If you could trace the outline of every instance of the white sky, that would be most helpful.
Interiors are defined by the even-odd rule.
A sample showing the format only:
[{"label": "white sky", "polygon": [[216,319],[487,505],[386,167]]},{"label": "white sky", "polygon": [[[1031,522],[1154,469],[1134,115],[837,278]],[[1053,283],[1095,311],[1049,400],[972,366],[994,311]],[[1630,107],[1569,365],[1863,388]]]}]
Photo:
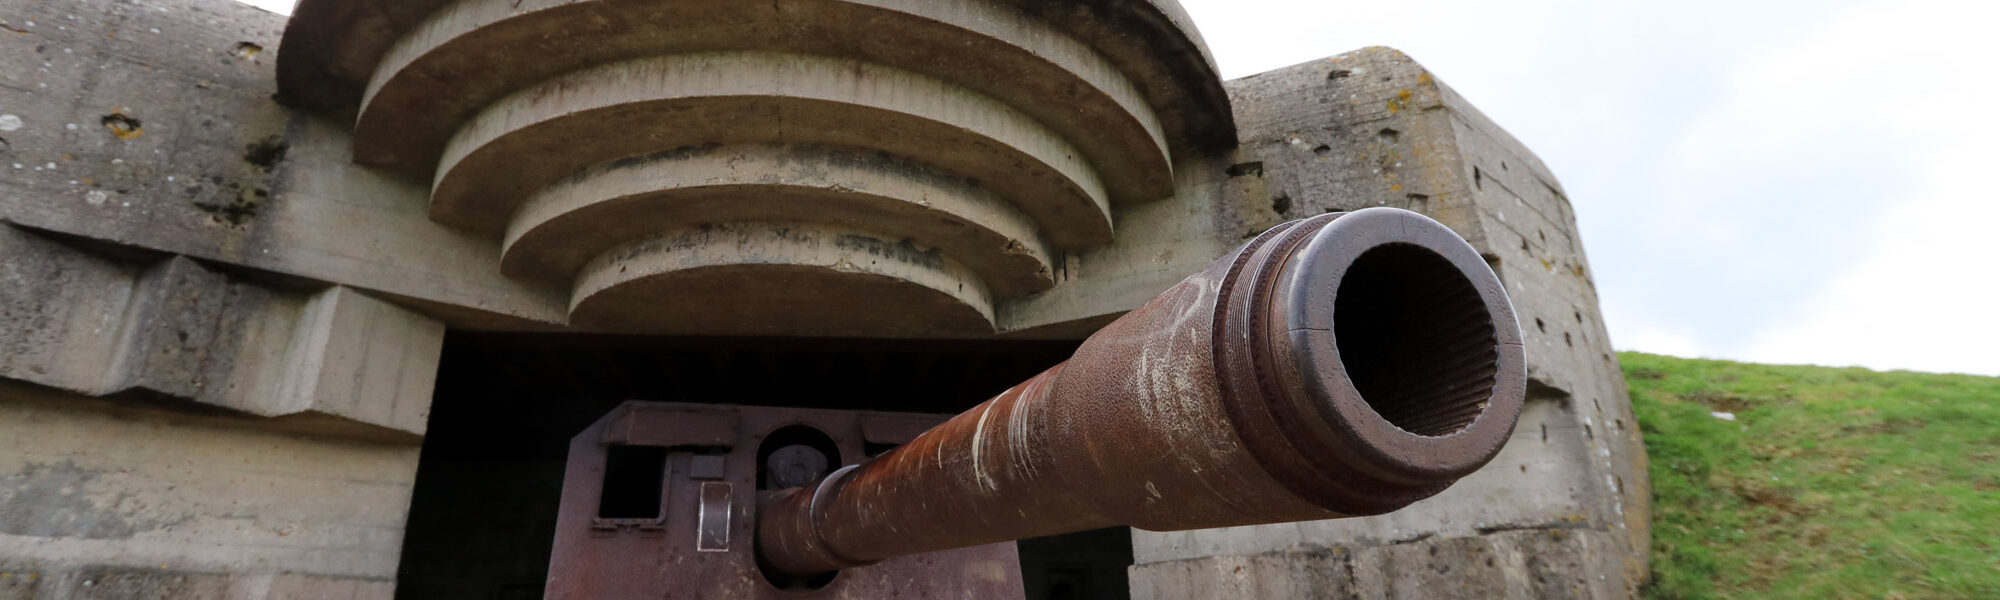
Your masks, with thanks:
[{"label": "white sky", "polygon": [[[1688,356],[2000,375],[2000,198],[2000,44],[2000,3],[1981,0],[1689,0],[1678,2],[1623,0],[1410,0],[1387,2],[1312,0],[1183,0],[1228,78],[1237,78],[1372,45],[1396,46],[1424,64],[1540,155],[1564,183],[1577,212],[1613,341],[1619,348]],[[276,12],[289,12],[292,0],[247,0]]]},{"label": "white sky", "polygon": [[1539,154],[1564,183],[1577,211],[1613,342],[1621,349],[1761,361],[2000,374],[2000,218],[2000,87],[1993,65],[2000,61],[2000,1],[1810,1],[1459,0],[1340,2],[1321,0],[1183,0],[1230,79],[1371,45],[1395,46],[1419,60]]}]

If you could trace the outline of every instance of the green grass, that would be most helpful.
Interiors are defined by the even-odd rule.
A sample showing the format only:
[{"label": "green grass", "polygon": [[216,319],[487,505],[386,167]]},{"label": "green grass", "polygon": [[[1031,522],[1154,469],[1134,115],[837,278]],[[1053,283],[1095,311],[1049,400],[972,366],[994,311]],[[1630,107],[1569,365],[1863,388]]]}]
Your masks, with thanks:
[{"label": "green grass", "polygon": [[[1649,456],[1653,495],[1653,576],[1644,593],[1650,598],[2000,598],[2000,378],[1799,366],[1775,366],[1620,353]],[[1734,423],[1710,416],[1711,410],[1735,413]]]}]

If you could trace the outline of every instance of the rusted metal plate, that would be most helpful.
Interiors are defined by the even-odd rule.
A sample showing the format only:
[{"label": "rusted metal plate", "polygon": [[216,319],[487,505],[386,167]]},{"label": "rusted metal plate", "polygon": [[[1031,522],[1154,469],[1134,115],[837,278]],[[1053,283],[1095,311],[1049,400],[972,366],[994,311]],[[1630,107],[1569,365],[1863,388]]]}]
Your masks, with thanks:
[{"label": "rusted metal plate", "polygon": [[727,408],[715,408],[675,410],[654,405],[633,404],[614,412],[604,431],[602,442],[606,445],[656,446],[661,447],[725,447],[736,443],[739,432],[737,411]]},{"label": "rusted metal plate", "polygon": [[[802,424],[830,437],[839,455],[833,464],[850,465],[865,459],[866,441],[880,444],[905,440],[864,434],[869,422],[930,426],[943,421],[945,416],[910,414],[629,402],[572,440],[546,591],[547,599],[680,599],[853,600],[891,598],[1020,598],[1024,596],[1015,545],[1000,543],[886,560],[872,565],[842,570],[822,587],[811,591],[781,590],[760,574],[753,541],[760,500],[777,494],[757,487],[761,445],[774,432]],[[600,518],[605,492],[604,479],[611,445],[654,445],[666,449],[657,518]]]}]

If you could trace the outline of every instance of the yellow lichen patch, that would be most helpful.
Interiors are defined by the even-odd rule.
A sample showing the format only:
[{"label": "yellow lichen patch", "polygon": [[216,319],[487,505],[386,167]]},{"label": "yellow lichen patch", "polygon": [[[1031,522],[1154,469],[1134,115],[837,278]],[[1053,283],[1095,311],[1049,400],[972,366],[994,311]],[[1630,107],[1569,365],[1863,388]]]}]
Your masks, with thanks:
[{"label": "yellow lichen patch", "polygon": [[1413,94],[1410,90],[1405,89],[1398,91],[1396,97],[1386,100],[1387,110],[1392,113],[1398,112],[1406,107]]},{"label": "yellow lichen patch", "polygon": [[140,121],[126,115],[122,112],[115,112],[102,118],[100,123],[122,140],[129,140],[137,138],[144,134]]},{"label": "yellow lichen patch", "polygon": [[1433,83],[1433,77],[1427,72],[1422,72],[1418,78],[1418,83],[1421,85],[1429,85]]}]

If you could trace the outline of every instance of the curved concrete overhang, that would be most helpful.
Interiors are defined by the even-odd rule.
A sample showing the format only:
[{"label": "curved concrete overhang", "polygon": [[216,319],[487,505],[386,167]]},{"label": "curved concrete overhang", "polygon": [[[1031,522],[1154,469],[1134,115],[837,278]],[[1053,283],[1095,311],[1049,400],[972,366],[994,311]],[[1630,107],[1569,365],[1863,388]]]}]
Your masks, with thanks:
[{"label": "curved concrete overhang", "polygon": [[1220,84],[1220,73],[1201,35],[1178,0],[1004,0],[1024,11],[1064,28],[1074,37],[1089,41],[1137,82],[1166,125],[1169,139],[1194,150],[1213,151],[1234,148],[1238,142],[1229,97]]},{"label": "curved concrete overhang", "polygon": [[[643,57],[715,51],[769,51],[851,59],[926,75],[991,98],[1025,114],[1071,141],[1127,201],[1144,201],[1173,192],[1167,143],[1157,117],[1137,87],[1098,52],[1042,22],[998,4],[980,0],[855,0],[753,5],[727,0],[689,2],[544,0],[542,7],[503,0],[459,0],[433,15],[390,49],[369,84],[356,125],[356,162],[417,174],[428,173],[455,128],[507,93],[576,70]],[[532,56],[532,60],[495,61],[496,52]]]},{"label": "curved concrete overhang", "polygon": [[738,223],[699,226],[632,241],[598,255],[583,268],[575,282],[571,313],[572,325],[582,329],[636,333],[695,333],[737,335],[926,336],[952,332],[969,333],[993,331],[993,301],[978,275],[937,251],[862,230],[839,227],[783,223]]},{"label": "curved concrete overhang", "polygon": [[[1211,57],[1197,29],[1176,0],[990,0],[1048,24],[1099,53],[1132,82],[1161,118],[1164,135],[1176,152],[1225,149],[1235,146],[1235,128],[1228,100]],[[299,0],[281,44],[279,56],[279,96],[290,104],[347,119],[356,116],[378,68],[393,48],[426,21],[453,4],[455,0]],[[528,0],[521,9],[549,6],[558,2]],[[785,5],[811,4],[821,0],[786,0]],[[504,0],[498,4],[514,5],[514,0]],[[868,4],[889,7],[887,1]]]},{"label": "curved concrete overhang", "polygon": [[[1236,137],[1227,100],[1202,42],[1175,0],[775,0],[764,4],[720,0],[302,0],[279,52],[280,93],[289,102],[352,121],[352,159],[362,165],[430,186],[429,220],[467,234],[496,239],[503,276],[571,289],[570,318],[577,326],[662,329],[654,320],[697,324],[691,333],[738,331],[687,298],[740,311],[762,306],[768,324],[800,309],[773,298],[819,305],[854,304],[852,312],[820,314],[819,321],[870,324],[841,330],[857,335],[994,330],[994,306],[1059,286],[1074,256],[1114,244],[1114,213],[1175,195],[1176,160],[1232,147]],[[899,303],[907,305],[874,321],[868,311]],[[755,244],[744,236],[786,232]]]},{"label": "curved concrete overhang", "polygon": [[856,61],[769,53],[710,53],[655,58],[603,66],[547,81],[496,102],[460,129],[447,145],[434,182],[431,214],[434,221],[484,233],[500,233],[513,210],[531,192],[590,164],[669,149],[715,143],[789,143],[876,150],[919,161],[979,182],[1035,217],[1055,247],[1082,248],[1111,242],[1111,219],[1104,185],[1072,145],[1027,116],[988,98],[927,77]]},{"label": "curved concrete overhang", "polygon": [[938,249],[964,263],[999,296],[1008,297],[1044,290],[1052,285],[1051,253],[1042,243],[1034,223],[1014,207],[982,189],[920,165],[871,154],[807,146],[737,145],[679,150],[592,166],[531,196],[515,214],[504,238],[502,268],[509,276],[568,282],[586,263],[615,246],[659,232],[687,229],[705,223],[795,222],[897,232],[917,246]]}]

